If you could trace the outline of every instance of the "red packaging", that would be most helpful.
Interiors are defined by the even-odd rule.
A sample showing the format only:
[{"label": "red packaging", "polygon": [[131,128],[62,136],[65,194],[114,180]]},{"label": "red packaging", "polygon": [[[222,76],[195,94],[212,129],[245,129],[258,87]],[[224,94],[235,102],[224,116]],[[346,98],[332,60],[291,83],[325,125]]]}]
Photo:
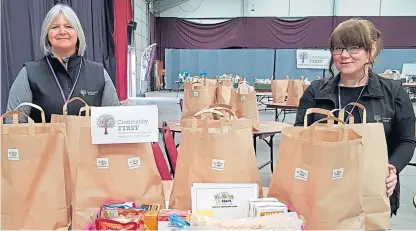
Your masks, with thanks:
[{"label": "red packaging", "polygon": [[134,222],[121,223],[121,222],[116,221],[108,219],[97,218],[95,222],[96,224],[96,230],[138,230],[138,223]]}]

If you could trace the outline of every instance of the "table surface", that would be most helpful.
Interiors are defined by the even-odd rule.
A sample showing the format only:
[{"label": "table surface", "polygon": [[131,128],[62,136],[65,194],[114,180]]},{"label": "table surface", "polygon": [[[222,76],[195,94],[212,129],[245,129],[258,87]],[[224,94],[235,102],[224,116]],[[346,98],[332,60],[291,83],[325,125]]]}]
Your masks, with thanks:
[{"label": "table surface", "polygon": [[[258,131],[253,131],[253,135],[257,135],[272,134],[280,133],[284,128],[288,127],[292,127],[294,125],[288,123],[272,121],[259,121]],[[180,133],[181,131],[180,121],[168,121],[167,124],[172,132],[176,132]]]},{"label": "table surface", "polygon": [[265,103],[266,107],[270,108],[283,109],[297,109],[300,107],[296,105],[287,105],[287,103],[285,102],[283,103]]}]

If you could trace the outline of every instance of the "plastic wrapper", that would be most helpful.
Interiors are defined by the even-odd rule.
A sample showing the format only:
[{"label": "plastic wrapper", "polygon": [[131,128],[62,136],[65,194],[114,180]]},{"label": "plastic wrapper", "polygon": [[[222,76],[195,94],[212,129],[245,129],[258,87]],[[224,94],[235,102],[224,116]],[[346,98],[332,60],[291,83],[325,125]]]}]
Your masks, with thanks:
[{"label": "plastic wrapper", "polygon": [[287,213],[275,214],[273,215],[260,217],[256,217],[244,219],[232,220],[221,220],[213,217],[207,216],[199,216],[191,215],[190,225],[192,225],[186,229],[191,230],[199,230],[212,229],[216,230],[220,229],[239,230],[261,229],[276,230],[301,230],[304,223],[304,221],[298,217],[298,215],[294,212]]}]

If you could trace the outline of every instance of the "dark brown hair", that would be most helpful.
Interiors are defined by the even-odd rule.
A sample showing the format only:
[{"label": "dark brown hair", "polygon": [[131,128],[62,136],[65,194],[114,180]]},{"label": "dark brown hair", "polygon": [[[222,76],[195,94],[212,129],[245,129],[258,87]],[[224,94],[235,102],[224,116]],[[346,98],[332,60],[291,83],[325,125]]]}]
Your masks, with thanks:
[{"label": "dark brown hair", "polygon": [[[331,49],[335,47],[340,47],[344,48],[352,46],[358,46],[363,48],[371,54],[370,59],[368,64],[371,68],[376,58],[382,49],[381,33],[375,26],[371,21],[366,20],[358,18],[354,18],[345,21],[341,23],[335,28],[330,37],[330,45]],[[332,76],[334,76],[333,65],[333,58],[331,57],[329,70]]]}]

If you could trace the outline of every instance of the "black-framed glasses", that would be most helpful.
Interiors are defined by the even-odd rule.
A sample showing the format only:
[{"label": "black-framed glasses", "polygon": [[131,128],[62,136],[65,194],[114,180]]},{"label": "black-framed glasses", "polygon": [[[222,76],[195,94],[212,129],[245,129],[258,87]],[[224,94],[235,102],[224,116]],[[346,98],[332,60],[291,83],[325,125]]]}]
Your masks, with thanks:
[{"label": "black-framed glasses", "polygon": [[359,53],[361,47],[359,46],[350,46],[352,47],[343,48],[339,47],[335,47],[331,48],[332,54],[337,55],[338,55],[342,54],[345,49],[349,54],[355,54]]}]

